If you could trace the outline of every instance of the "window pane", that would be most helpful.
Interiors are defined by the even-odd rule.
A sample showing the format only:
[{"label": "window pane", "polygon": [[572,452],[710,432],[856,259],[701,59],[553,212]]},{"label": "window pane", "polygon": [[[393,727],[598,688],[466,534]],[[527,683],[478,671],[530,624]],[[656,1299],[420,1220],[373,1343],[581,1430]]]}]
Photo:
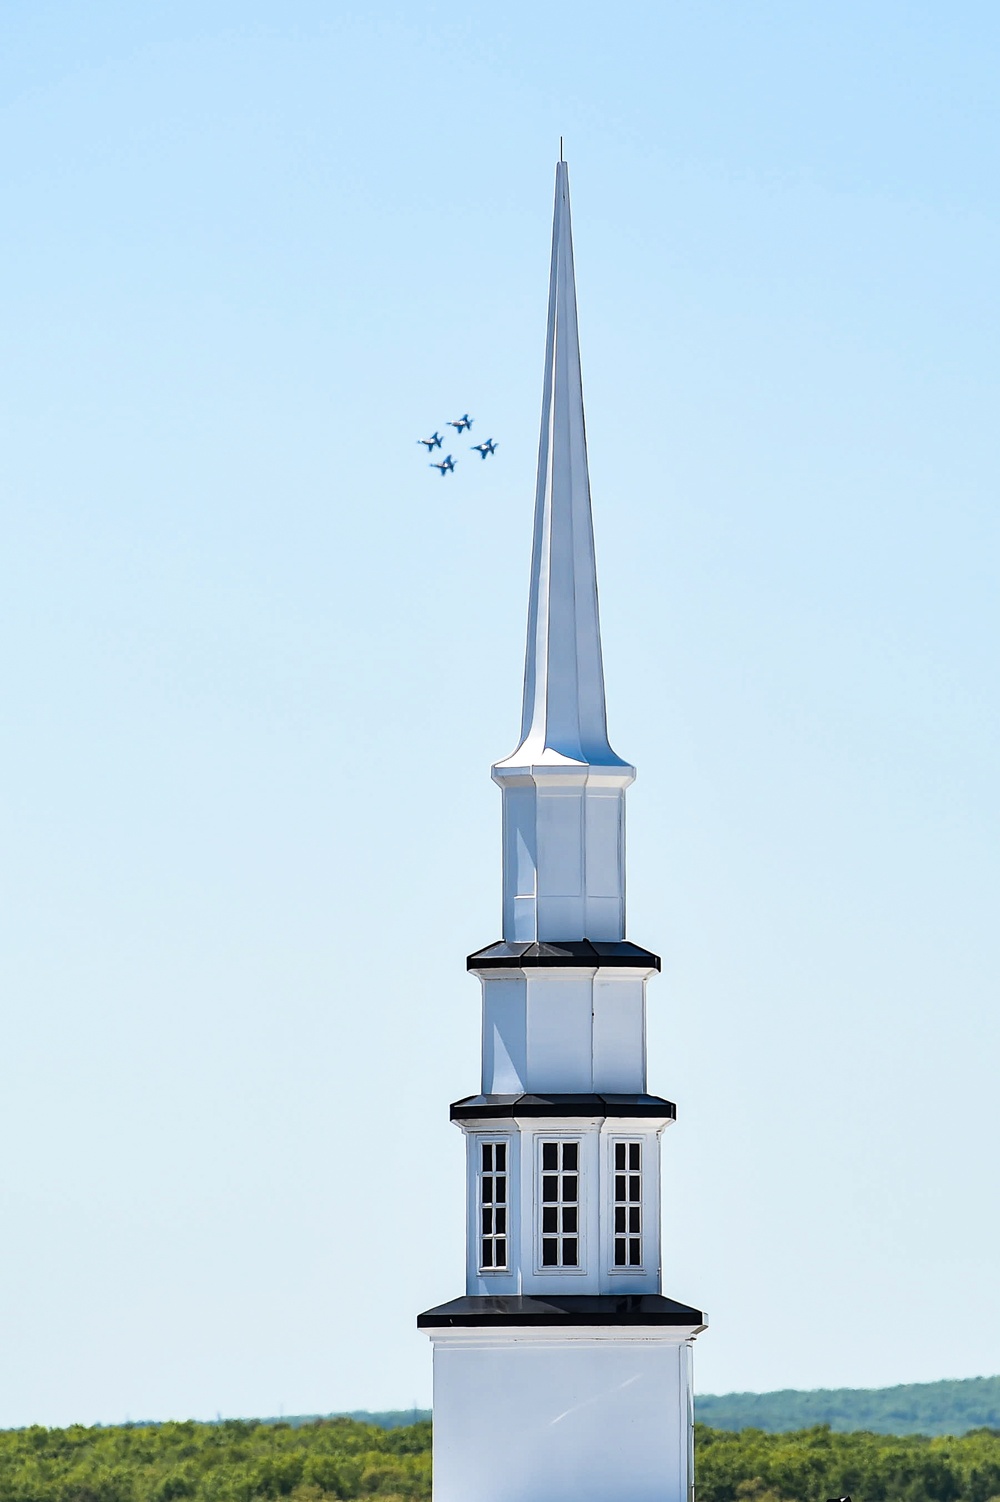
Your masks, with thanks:
[{"label": "window pane", "polygon": [[[628,1229],[632,1232],[638,1232],[640,1229],[640,1211],[639,1207],[630,1207],[628,1211]],[[620,1214],[622,1219],[621,1229],[625,1230],[625,1211],[623,1207],[617,1214]],[[616,1230],[618,1228],[616,1219]]]},{"label": "window pane", "polygon": [[493,1148],[492,1144],[482,1144],[482,1167],[484,1171],[491,1171],[493,1162]]},{"label": "window pane", "polygon": [[629,1197],[630,1201],[639,1201],[641,1198],[640,1179],[640,1175],[636,1174],[629,1174]]},{"label": "window pane", "polygon": [[506,1168],[506,1144],[498,1142],[495,1146],[496,1161],[495,1165],[498,1172],[504,1172]]},{"label": "window pane", "polygon": [[627,1229],[626,1224],[626,1211],[624,1207],[616,1207],[615,1212],[615,1221],[614,1228],[616,1232],[623,1233]]},{"label": "window pane", "polygon": [[558,1176],[554,1175],[544,1175],[542,1182],[542,1195],[543,1201],[550,1202],[554,1202],[558,1200]]},{"label": "window pane", "polygon": [[542,1245],[543,1252],[542,1259],[543,1266],[554,1266],[558,1265],[557,1247],[558,1245],[556,1238],[552,1238],[544,1237]]},{"label": "window pane", "polygon": [[629,1146],[629,1167],[634,1170],[640,1169],[640,1143],[631,1143]]},{"label": "window pane", "polygon": [[615,1265],[622,1266],[626,1264],[626,1239],[623,1237],[616,1237],[614,1244],[614,1257]]},{"label": "window pane", "polygon": [[630,1238],[629,1243],[629,1265],[638,1267],[641,1263],[640,1250],[640,1242],[639,1238]]},{"label": "window pane", "polygon": [[507,1264],[506,1251],[506,1242],[505,1238],[497,1238],[495,1245],[495,1252],[494,1265],[498,1268],[505,1268]]},{"label": "window pane", "polygon": [[578,1166],[578,1143],[563,1143],[563,1169],[576,1170]]},{"label": "window pane", "polygon": [[564,1201],[575,1202],[578,1197],[578,1181],[575,1175],[564,1174],[562,1178],[562,1197]]},{"label": "window pane", "polygon": [[565,1232],[571,1232],[576,1233],[578,1228],[577,1219],[577,1210],[574,1206],[573,1208],[564,1208],[562,1214],[562,1230]]},{"label": "window pane", "polygon": [[626,1198],[626,1174],[615,1175],[615,1197],[616,1201],[624,1201]]},{"label": "window pane", "polygon": [[482,1209],[482,1234],[485,1236],[492,1234],[493,1228],[493,1212],[489,1209]]},{"label": "window pane", "polygon": [[615,1168],[621,1170],[626,1169],[626,1144],[622,1143],[615,1143]]},{"label": "window pane", "polygon": [[505,1204],[507,1199],[506,1186],[506,1175],[498,1175],[495,1177],[494,1196],[494,1203]]},{"label": "window pane", "polygon": [[554,1142],[545,1142],[542,1147],[542,1165],[544,1169],[556,1169],[558,1166],[558,1144]]},{"label": "window pane", "polygon": [[492,1258],[492,1242],[487,1239],[482,1242],[482,1254],[481,1265],[486,1268],[492,1267],[493,1263]]},{"label": "window pane", "polygon": [[543,1224],[542,1229],[546,1232],[556,1232],[558,1229],[558,1212],[556,1208],[543,1208]]},{"label": "window pane", "polygon": [[576,1266],[578,1261],[577,1254],[577,1242],[576,1238],[564,1238],[563,1243],[563,1266]]},{"label": "window pane", "polygon": [[504,1234],[506,1231],[506,1211],[503,1207],[495,1211],[495,1229],[498,1234]]}]

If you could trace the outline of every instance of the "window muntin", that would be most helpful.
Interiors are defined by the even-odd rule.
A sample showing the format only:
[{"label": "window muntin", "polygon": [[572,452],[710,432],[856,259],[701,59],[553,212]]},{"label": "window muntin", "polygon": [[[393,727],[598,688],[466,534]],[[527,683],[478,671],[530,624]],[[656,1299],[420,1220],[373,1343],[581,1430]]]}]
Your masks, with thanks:
[{"label": "window muntin", "polygon": [[506,1140],[480,1142],[479,1202],[479,1254],[480,1270],[486,1272],[506,1271],[508,1266],[508,1144]]},{"label": "window muntin", "polygon": [[642,1143],[634,1140],[613,1142],[613,1249],[612,1266],[617,1269],[640,1268],[642,1263]]},{"label": "window muntin", "polygon": [[542,1268],[576,1268],[580,1266],[580,1238],[579,1141],[547,1140],[540,1144],[540,1169],[538,1178],[540,1241],[540,1263]]}]

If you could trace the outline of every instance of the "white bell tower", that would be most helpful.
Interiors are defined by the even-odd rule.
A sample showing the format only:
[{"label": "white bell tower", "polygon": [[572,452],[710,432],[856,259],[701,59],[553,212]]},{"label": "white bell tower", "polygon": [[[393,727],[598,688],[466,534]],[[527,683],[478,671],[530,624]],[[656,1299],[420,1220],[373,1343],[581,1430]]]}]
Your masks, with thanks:
[{"label": "white bell tower", "polygon": [[625,939],[624,799],[635,773],[608,742],[577,320],[567,165],[560,160],[557,173],[521,735],[517,749],[492,769],[503,796],[503,940],[468,957],[468,968],[481,978],[483,998],[481,1093],[453,1104],[450,1115],[467,1136],[467,1294],[418,1316],[434,1345],[434,1502],[688,1502],[693,1492],[691,1342],[707,1323],[702,1312],[661,1295],[659,1160],[661,1134],[676,1116],[673,1104],[646,1091],[645,988],[660,959]]}]

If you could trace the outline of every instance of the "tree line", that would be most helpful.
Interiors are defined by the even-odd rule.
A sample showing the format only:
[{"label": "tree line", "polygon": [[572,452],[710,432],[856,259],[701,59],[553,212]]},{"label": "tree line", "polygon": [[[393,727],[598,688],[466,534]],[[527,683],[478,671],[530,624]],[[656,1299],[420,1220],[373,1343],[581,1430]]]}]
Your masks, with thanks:
[{"label": "tree line", "polygon": [[[0,1432],[0,1502],[276,1502],[286,1498],[293,1502],[404,1502],[431,1497],[431,1426],[429,1422],[389,1429],[344,1418],[299,1425],[232,1420],[211,1424],[191,1422],[56,1429],[38,1427]],[[839,1433],[823,1425],[792,1433],[717,1430],[696,1425],[696,1474],[698,1502],[821,1502],[850,1493],[856,1502],[1000,1502],[1000,1430],[982,1429],[958,1438]]]},{"label": "tree line", "polygon": [[824,1389],[808,1391],[787,1390],[764,1393],[735,1393],[724,1395],[696,1395],[696,1417],[711,1427],[737,1430],[751,1427],[774,1432],[801,1429],[825,1423],[837,1430],[853,1431],[862,1430],[893,1434],[961,1434],[976,1427],[1000,1428],[1000,1376],[994,1376],[900,1385],[881,1389]]}]

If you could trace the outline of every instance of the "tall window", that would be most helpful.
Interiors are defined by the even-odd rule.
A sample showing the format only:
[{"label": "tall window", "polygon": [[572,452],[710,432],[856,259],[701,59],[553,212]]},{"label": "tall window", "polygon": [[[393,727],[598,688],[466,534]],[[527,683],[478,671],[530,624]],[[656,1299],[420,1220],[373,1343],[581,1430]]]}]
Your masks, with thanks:
[{"label": "tall window", "polygon": [[507,1141],[481,1143],[480,1202],[480,1268],[489,1271],[506,1270],[508,1264],[507,1249],[508,1178],[507,1169]]},{"label": "tall window", "polygon": [[642,1262],[641,1249],[641,1143],[637,1141],[618,1141],[613,1144],[614,1158],[614,1263],[615,1268],[640,1267]]},{"label": "tall window", "polygon": [[540,1203],[541,1229],[541,1262],[543,1267],[579,1267],[579,1144],[574,1141],[544,1141],[541,1145]]}]

